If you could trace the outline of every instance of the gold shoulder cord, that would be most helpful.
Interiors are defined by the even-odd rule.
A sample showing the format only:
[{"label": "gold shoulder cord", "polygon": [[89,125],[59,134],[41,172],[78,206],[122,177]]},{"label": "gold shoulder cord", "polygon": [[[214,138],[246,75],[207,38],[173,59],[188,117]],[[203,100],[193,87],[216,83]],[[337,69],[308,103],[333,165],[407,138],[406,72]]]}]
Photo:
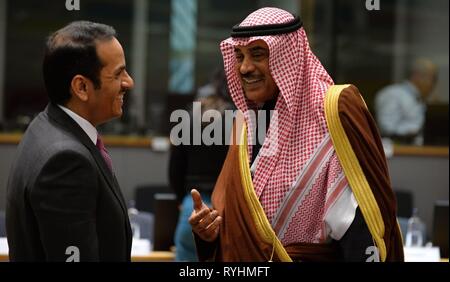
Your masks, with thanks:
[{"label": "gold shoulder cord", "polygon": [[271,244],[273,249],[271,257],[268,261],[272,261],[274,252],[276,252],[278,258],[283,262],[292,262],[292,260],[273,230],[257,197],[254,189],[248,162],[247,141],[247,128],[245,124],[242,126],[241,141],[239,147],[239,165],[242,185],[244,189],[244,196],[250,211],[258,233],[264,242]]},{"label": "gold shoulder cord", "polygon": [[334,85],[329,88],[326,94],[325,101],[325,114],[328,127],[335,150],[342,166],[343,170],[362,213],[371,234],[379,250],[381,262],[386,260],[386,246],[383,238],[385,230],[384,222],[378,205],[357,158],[353,150],[339,118],[338,107],[338,100],[342,90],[350,86],[349,83],[345,85]]}]

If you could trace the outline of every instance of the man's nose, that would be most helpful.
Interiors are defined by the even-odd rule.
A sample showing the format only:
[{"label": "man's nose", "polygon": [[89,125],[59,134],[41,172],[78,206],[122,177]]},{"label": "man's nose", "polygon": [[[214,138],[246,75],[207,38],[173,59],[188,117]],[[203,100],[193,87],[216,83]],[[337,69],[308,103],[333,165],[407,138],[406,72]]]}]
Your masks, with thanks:
[{"label": "man's nose", "polygon": [[246,56],[242,62],[239,69],[241,74],[245,74],[253,72],[255,70],[255,66],[251,60],[247,57]]},{"label": "man's nose", "polygon": [[122,87],[126,88],[127,89],[132,89],[134,86],[134,82],[131,76],[125,71],[125,77],[123,81],[122,82]]}]

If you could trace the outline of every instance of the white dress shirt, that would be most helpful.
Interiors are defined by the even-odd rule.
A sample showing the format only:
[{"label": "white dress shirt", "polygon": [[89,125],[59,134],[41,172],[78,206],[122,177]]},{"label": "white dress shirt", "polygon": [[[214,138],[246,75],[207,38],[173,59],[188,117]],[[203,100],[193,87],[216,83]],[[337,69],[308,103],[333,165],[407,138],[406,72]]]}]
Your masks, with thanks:
[{"label": "white dress shirt", "polygon": [[95,146],[97,142],[97,133],[98,135],[96,128],[88,121],[74,112],[64,106],[58,105],[61,109],[71,117],[83,130],[88,136],[94,144]]}]

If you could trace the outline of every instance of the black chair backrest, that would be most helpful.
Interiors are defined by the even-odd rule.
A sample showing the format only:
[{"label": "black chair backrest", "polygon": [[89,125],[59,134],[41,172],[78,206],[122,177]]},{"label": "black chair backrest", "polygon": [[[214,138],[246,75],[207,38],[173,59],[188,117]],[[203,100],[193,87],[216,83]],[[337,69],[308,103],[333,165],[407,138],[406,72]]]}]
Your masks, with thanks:
[{"label": "black chair backrest", "polygon": [[0,237],[6,237],[5,216],[5,212],[0,210]]},{"label": "black chair backrest", "polygon": [[441,258],[449,258],[449,200],[445,201],[438,201],[434,204],[433,227],[432,239],[432,243],[440,248]]},{"label": "black chair backrest", "polygon": [[412,216],[413,204],[413,196],[411,192],[410,191],[400,190],[396,190],[394,187],[395,196],[396,194],[397,204],[397,216],[400,217],[409,218]]},{"label": "black chair backrest", "polygon": [[139,211],[143,211],[151,213],[154,213],[154,195],[158,193],[170,193],[172,192],[168,186],[166,185],[141,185],[143,186],[138,186],[135,190],[135,208]]},{"label": "black chair backrest", "polygon": [[169,250],[174,244],[174,240],[173,240],[178,220],[179,209],[178,208],[178,204],[176,200],[176,195],[173,193],[159,193],[155,194],[154,207],[154,250],[160,250],[165,251]]}]

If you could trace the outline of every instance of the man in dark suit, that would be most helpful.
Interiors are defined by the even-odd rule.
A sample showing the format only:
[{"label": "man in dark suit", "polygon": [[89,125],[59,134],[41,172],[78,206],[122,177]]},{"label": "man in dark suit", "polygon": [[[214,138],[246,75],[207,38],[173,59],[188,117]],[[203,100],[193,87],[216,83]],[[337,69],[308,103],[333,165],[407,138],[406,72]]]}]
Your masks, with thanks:
[{"label": "man in dark suit", "polygon": [[8,182],[7,194],[6,223],[10,261],[130,261],[132,236],[125,202],[114,174],[111,160],[96,130],[96,126],[122,115],[123,98],[127,90],[133,88],[133,81],[126,71],[124,52],[112,27],[106,25],[84,21],[74,22],[52,34],[47,41],[43,67],[44,79],[50,102],[46,109],[35,118],[26,131],[17,150],[17,157],[12,166]]}]

